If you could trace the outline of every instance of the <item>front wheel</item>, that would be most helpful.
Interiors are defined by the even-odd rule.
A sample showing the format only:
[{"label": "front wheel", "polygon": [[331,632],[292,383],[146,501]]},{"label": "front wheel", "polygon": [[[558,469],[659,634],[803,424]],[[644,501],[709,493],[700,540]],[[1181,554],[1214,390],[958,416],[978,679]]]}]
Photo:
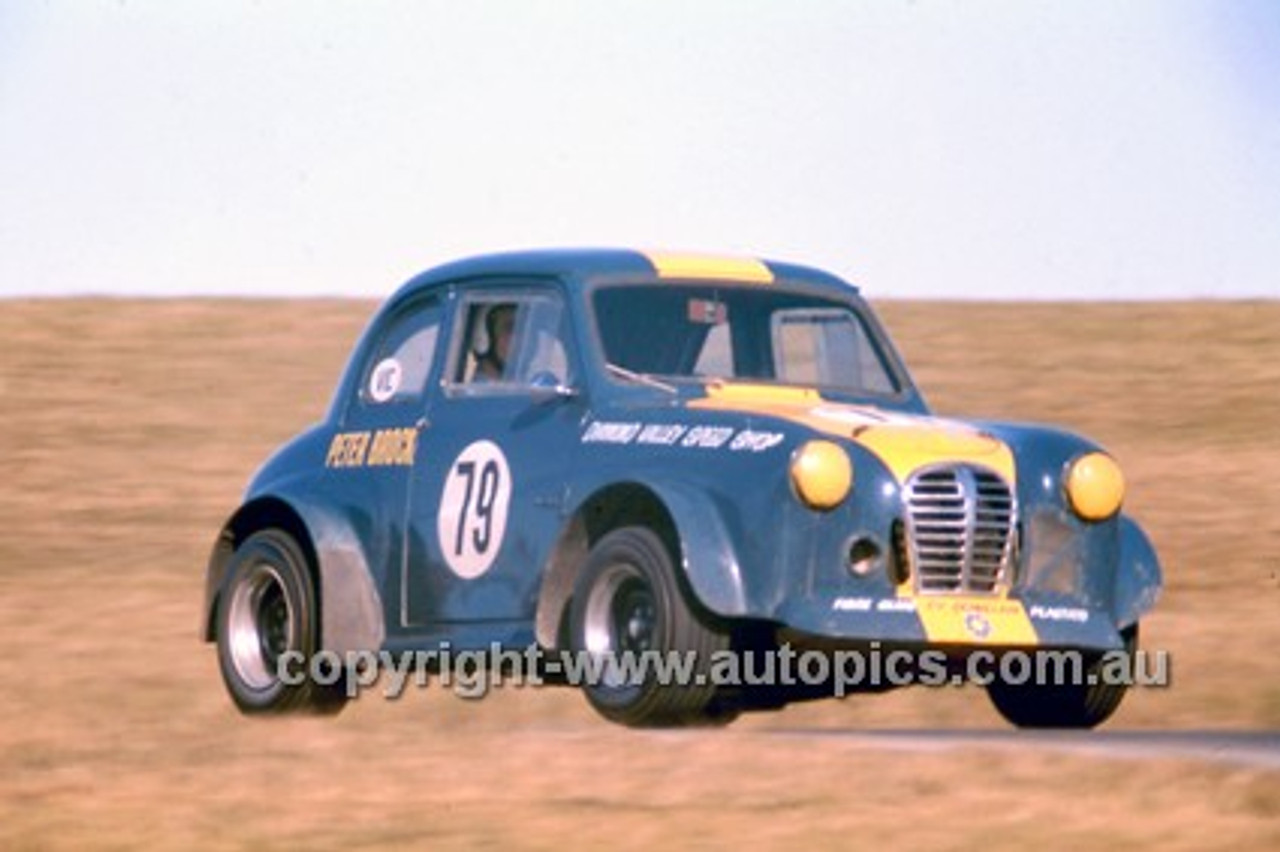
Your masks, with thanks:
[{"label": "front wheel", "polygon": [[572,647],[588,665],[583,689],[594,709],[610,720],[633,727],[666,727],[696,724],[728,724],[736,715],[736,710],[719,705],[709,675],[714,655],[729,648],[729,635],[692,608],[678,581],[670,552],[659,537],[648,528],[628,527],[610,532],[593,547],[575,588],[570,617]]},{"label": "front wheel", "polygon": [[340,677],[330,684],[316,682],[310,664],[318,645],[318,607],[305,556],[294,538],[280,529],[268,529],[252,535],[238,547],[228,568],[227,579],[219,601],[217,620],[217,643],[219,664],[226,688],[239,709],[246,714],[305,712],[329,714],[340,711],[345,701]]},{"label": "front wheel", "polygon": [[1087,729],[1096,727],[1111,717],[1118,708],[1128,688],[1127,682],[1107,678],[1108,663],[1118,654],[1126,657],[1124,671],[1133,673],[1137,648],[1138,628],[1136,624],[1123,631],[1124,650],[1085,656],[1079,682],[1043,684],[1031,683],[1009,683],[996,679],[987,686],[988,695],[996,709],[1007,721],[1021,728],[1048,728]]}]

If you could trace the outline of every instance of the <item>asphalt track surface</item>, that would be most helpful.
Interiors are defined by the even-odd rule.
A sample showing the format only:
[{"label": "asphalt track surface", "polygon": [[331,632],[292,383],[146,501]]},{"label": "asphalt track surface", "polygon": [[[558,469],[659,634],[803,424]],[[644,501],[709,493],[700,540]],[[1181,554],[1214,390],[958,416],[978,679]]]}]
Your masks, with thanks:
[{"label": "asphalt track surface", "polygon": [[762,732],[765,736],[818,739],[835,739],[875,749],[920,752],[943,752],[961,749],[990,748],[1025,751],[1051,751],[1123,759],[1196,759],[1242,766],[1280,770],[1280,731],[1126,731],[904,730],[881,731],[825,729],[813,730],[785,729]]}]

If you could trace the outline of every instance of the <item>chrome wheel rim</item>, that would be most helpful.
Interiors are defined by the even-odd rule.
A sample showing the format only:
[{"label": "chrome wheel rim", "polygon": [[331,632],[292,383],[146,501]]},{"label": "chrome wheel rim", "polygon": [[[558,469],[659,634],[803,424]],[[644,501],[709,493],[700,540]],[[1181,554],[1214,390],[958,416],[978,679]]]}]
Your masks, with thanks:
[{"label": "chrome wheel rim", "polygon": [[281,656],[289,649],[294,630],[294,617],[281,575],[274,566],[264,563],[254,565],[232,593],[227,622],[227,638],[231,661],[239,677],[250,688],[258,691],[269,689],[278,682],[278,668]]},{"label": "chrome wheel rim", "polygon": [[[616,563],[605,569],[591,590],[585,607],[583,639],[585,650],[594,657],[620,660],[625,656],[637,656],[654,648],[656,617],[656,603],[652,588],[636,567],[625,563]],[[613,687],[626,685],[630,682],[621,671],[606,665],[601,672],[603,685]]]}]

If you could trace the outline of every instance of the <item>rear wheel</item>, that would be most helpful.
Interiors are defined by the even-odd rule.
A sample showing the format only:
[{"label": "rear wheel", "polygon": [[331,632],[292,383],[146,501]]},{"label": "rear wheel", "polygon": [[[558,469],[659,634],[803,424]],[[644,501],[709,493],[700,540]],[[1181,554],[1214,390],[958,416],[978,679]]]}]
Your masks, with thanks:
[{"label": "rear wheel", "polygon": [[1118,708],[1127,690],[1127,684],[1103,678],[1108,660],[1121,653],[1127,656],[1127,671],[1132,672],[1137,648],[1138,628],[1136,624],[1123,632],[1124,650],[1107,655],[1090,655],[1083,667],[1083,683],[1046,684],[1025,683],[1011,684],[998,679],[987,685],[988,694],[994,706],[1007,721],[1021,728],[1065,728],[1084,729],[1096,727],[1111,717]]},{"label": "rear wheel", "polygon": [[337,713],[345,702],[340,673],[331,671],[335,683],[320,684],[312,676],[311,660],[317,649],[319,629],[316,599],[305,556],[295,539],[282,530],[270,529],[253,534],[241,544],[232,558],[218,607],[217,643],[220,668],[226,688],[240,710],[248,714],[296,712]]},{"label": "rear wheel", "polygon": [[[572,648],[590,659],[592,668],[583,689],[594,708],[608,719],[628,726],[653,727],[729,724],[738,712],[716,702],[716,690],[709,677],[713,655],[729,648],[729,635],[692,608],[676,577],[672,557],[662,540],[648,528],[628,527],[610,532],[593,547],[575,588],[570,618]],[[669,665],[662,678],[657,670]]]}]

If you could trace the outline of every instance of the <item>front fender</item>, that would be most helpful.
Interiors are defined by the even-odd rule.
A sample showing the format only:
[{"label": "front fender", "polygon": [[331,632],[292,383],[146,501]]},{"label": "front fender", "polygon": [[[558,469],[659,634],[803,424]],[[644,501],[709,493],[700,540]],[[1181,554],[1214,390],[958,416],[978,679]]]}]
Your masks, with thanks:
[{"label": "front fender", "polygon": [[689,591],[704,608],[723,616],[743,615],[747,610],[747,592],[733,542],[722,513],[702,488],[668,479],[601,476],[580,490],[587,495],[578,503],[545,564],[536,609],[536,636],[545,647],[559,647],[563,641],[564,618],[577,581],[593,542],[609,530],[631,524],[651,525],[669,532],[679,571]]},{"label": "front fender", "polygon": [[1163,583],[1162,570],[1150,539],[1138,524],[1127,516],[1121,516],[1118,520],[1120,527],[1119,553],[1113,601],[1113,616],[1118,629],[1123,629],[1137,623],[1140,617],[1153,608]]},{"label": "front fender", "polygon": [[745,615],[748,610],[748,595],[737,553],[722,514],[703,491],[678,484],[652,484],[652,488],[671,514],[680,541],[681,567],[692,591],[704,607],[721,616]]}]

